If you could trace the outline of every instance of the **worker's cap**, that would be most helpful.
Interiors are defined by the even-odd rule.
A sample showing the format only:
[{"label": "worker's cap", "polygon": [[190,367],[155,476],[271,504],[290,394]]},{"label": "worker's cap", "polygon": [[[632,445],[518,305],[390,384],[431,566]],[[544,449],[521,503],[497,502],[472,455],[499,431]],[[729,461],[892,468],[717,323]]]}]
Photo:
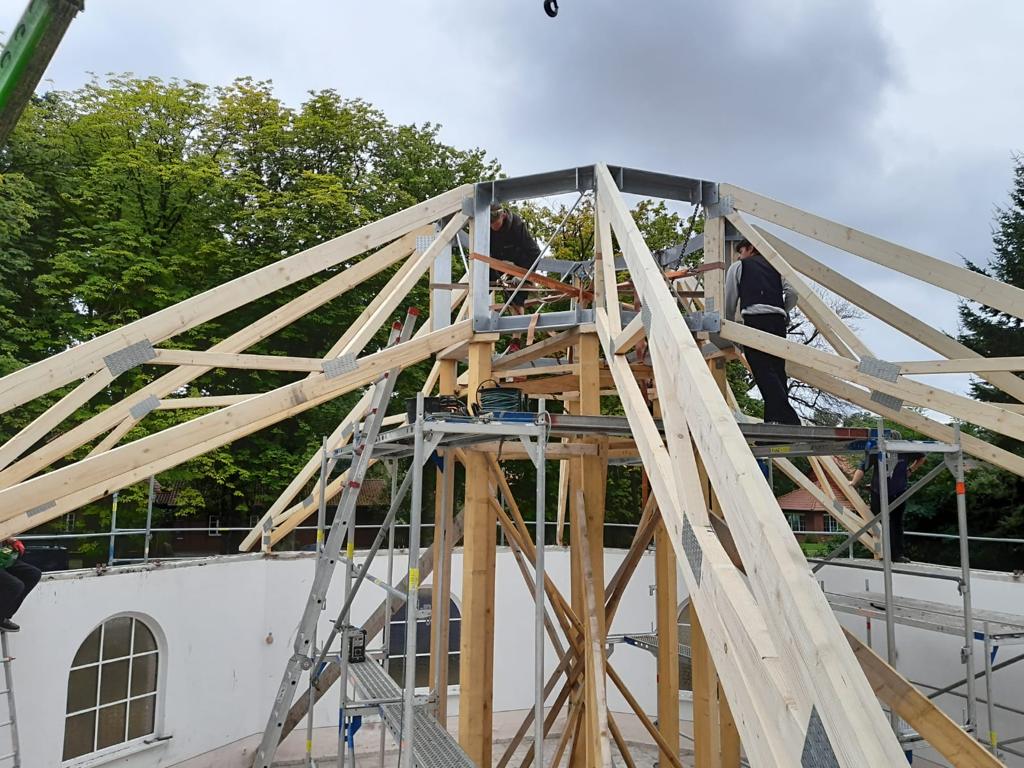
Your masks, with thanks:
[{"label": "worker's cap", "polygon": [[498,218],[502,214],[504,210],[503,206],[499,203],[492,203],[490,207],[490,218],[493,220]]}]

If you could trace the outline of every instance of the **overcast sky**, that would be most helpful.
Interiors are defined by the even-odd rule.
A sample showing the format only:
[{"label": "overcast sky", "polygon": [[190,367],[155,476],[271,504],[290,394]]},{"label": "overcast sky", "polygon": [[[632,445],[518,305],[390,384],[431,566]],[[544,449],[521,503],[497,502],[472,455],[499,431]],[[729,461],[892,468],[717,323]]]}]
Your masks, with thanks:
[{"label": "overcast sky", "polygon": [[[46,87],[73,88],[95,73],[125,72],[222,84],[242,75],[274,80],[279,96],[296,106],[310,89],[330,88],[374,103],[396,122],[441,122],[443,139],[460,147],[482,146],[513,176],[602,161],[736,183],[958,264],[962,256],[984,263],[990,254],[993,208],[1007,201],[1014,152],[1024,150],[1024,100],[1018,77],[1024,4],[1001,1],[893,0],[719,0],[713,3],[623,0],[563,0],[556,20],[543,14],[541,0],[377,0],[294,0],[140,2],[136,0],[89,0],[48,70]],[[955,301],[951,295],[848,256],[814,252],[919,317],[949,332],[956,332]],[[870,347],[886,359],[920,359],[934,355],[869,321],[860,321]],[[23,2],[8,2],[0,13],[0,29],[10,29]],[[966,377],[932,377],[932,382],[963,391]]]}]

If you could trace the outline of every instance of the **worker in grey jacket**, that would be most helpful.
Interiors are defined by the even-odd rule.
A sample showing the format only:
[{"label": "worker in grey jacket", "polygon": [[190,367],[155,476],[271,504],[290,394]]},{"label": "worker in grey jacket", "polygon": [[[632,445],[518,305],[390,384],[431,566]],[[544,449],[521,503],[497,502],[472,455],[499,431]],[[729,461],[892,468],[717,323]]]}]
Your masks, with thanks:
[{"label": "worker in grey jacket", "polygon": [[[788,313],[796,306],[797,296],[794,290],[753,246],[748,240],[742,240],[737,247],[738,260],[730,266],[726,276],[725,293],[725,318],[735,321],[738,310],[744,324],[752,328],[781,337],[786,339],[788,324]],[[749,346],[744,352],[754,379],[764,401],[764,419],[765,423],[800,424],[800,418],[789,403],[785,360]]]}]

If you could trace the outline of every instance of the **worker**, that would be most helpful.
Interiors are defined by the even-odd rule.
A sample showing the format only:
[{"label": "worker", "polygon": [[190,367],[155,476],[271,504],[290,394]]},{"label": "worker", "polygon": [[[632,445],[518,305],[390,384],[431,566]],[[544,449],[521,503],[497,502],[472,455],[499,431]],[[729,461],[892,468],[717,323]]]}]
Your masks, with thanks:
[{"label": "worker", "polygon": [[[910,475],[918,469],[926,461],[923,453],[887,453],[887,486],[888,500],[890,504],[907,490]],[[878,465],[879,453],[869,449],[865,454],[862,463],[854,473],[851,482],[854,487],[858,487],[862,482],[867,471],[871,469],[870,498],[872,515],[877,516],[881,510]],[[890,526],[890,557],[893,562],[911,562],[905,555],[904,542],[904,517],[906,502],[890,508],[889,514]]]},{"label": "worker", "polygon": [[[505,209],[499,204],[493,204],[490,213],[490,257],[506,261],[528,270],[533,266],[540,253],[539,247],[521,216]],[[516,315],[523,315],[525,310],[526,293],[514,290],[508,300],[511,311]],[[498,279],[512,289],[519,283],[519,279],[492,269],[490,274],[492,279]],[[519,339],[521,334],[515,333],[505,351],[509,353],[516,351],[520,348]]]},{"label": "worker", "polygon": [[[725,319],[735,321],[738,309],[744,325],[786,339],[790,311],[795,307],[797,296],[793,289],[755,248],[748,240],[742,240],[737,247],[738,259],[730,267],[726,275],[725,294]],[[749,346],[744,352],[756,385],[760,391],[764,402],[764,422],[799,425],[800,418],[789,402],[785,360]]]},{"label": "worker", "polygon": [[26,597],[39,582],[41,575],[40,570],[34,566],[21,560],[25,550],[24,543],[12,538],[4,541],[0,545],[0,632],[17,632],[21,628],[11,620]]}]

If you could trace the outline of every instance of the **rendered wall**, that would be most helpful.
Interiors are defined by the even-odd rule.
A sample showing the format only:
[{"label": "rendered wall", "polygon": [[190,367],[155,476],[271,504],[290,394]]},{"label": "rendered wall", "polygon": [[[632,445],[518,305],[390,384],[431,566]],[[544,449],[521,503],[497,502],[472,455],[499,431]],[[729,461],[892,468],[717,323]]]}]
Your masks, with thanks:
[{"label": "rendered wall", "polygon": [[[276,557],[242,556],[148,568],[116,568],[100,576],[92,571],[69,572],[44,579],[17,615],[23,631],[11,636],[24,766],[60,766],[68,671],[80,643],[99,623],[116,614],[132,613],[149,619],[163,636],[161,683],[164,706],[158,717],[158,734],[172,737],[138,753],[91,763],[129,768],[176,765],[188,760],[190,766],[242,766],[257,742],[245,737],[261,732],[283,670],[314,567],[309,555]],[[497,559],[497,602],[495,636],[495,711],[526,710],[533,704],[533,604],[510,552],[500,550]],[[654,614],[652,553],[644,557],[622,601],[612,632],[650,631]],[[612,660],[643,705],[653,713],[656,707],[654,657],[633,648],[619,648]],[[324,727],[323,740],[333,748],[338,696],[332,692],[317,709],[317,724]],[[547,566],[555,581],[568,593],[569,563],[567,550],[548,550]],[[353,606],[357,622],[377,607],[384,593],[368,583]],[[282,759],[300,755],[305,735],[296,733],[279,755]],[[453,559],[453,594],[458,601],[461,584],[461,552]],[[330,593],[325,616],[335,616],[340,603],[340,589]],[[613,711],[626,711],[626,704],[612,691],[608,701]],[[611,574],[622,555],[609,552],[606,570]],[[381,578],[386,572],[383,557],[373,570]],[[404,555],[396,557],[396,574],[406,567]],[[453,713],[457,713],[458,697],[453,698]],[[555,667],[549,647],[549,669]]]}]

